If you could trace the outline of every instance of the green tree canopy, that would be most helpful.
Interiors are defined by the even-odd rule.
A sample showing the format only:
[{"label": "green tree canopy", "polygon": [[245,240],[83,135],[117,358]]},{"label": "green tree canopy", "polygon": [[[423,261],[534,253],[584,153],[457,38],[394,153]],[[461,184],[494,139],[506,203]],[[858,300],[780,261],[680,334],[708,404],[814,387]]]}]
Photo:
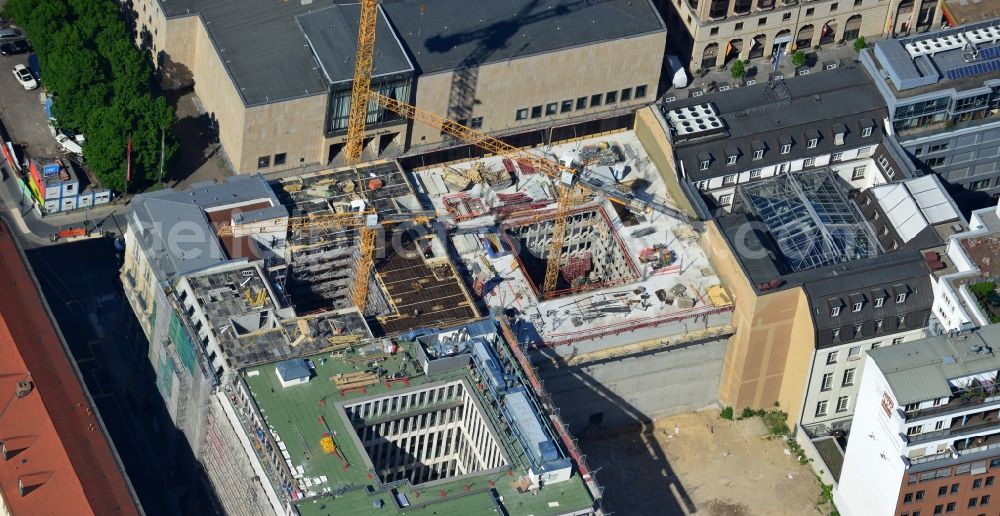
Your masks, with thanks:
[{"label": "green tree canopy", "polygon": [[153,68],[148,56],[134,45],[134,37],[126,27],[124,14],[115,0],[9,0],[4,7],[4,15],[14,20],[26,30],[38,55],[46,90],[54,97],[53,110],[59,126],[85,134],[87,139],[84,149],[85,163],[106,187],[120,192],[125,185],[126,149],[128,137],[132,135],[132,181],[156,180],[159,168],[161,133],[165,136],[166,143],[164,155],[168,165],[178,147],[172,131],[175,116],[172,108],[155,90],[152,79]]},{"label": "green tree canopy", "polygon": [[730,72],[732,77],[737,80],[742,80],[746,73],[745,66],[742,60],[737,60],[731,65]]},{"label": "green tree canopy", "polygon": [[796,68],[800,67],[804,65],[806,61],[806,54],[801,50],[797,50],[792,56],[792,63]]},{"label": "green tree canopy", "polygon": [[867,47],[867,42],[863,36],[859,36],[854,42],[854,48],[856,52],[860,53],[863,49]]}]

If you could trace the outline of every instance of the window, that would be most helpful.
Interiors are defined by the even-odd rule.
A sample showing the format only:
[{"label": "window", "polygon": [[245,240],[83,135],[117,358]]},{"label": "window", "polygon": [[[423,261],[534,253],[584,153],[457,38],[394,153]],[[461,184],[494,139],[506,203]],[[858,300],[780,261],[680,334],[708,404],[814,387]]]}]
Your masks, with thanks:
[{"label": "window", "polygon": [[939,487],[938,493],[938,497],[942,497],[946,495],[948,490],[948,486],[947,485]]},{"label": "window", "polygon": [[585,97],[579,97],[576,101],[576,110],[581,110],[586,109],[587,105],[587,98]]},{"label": "window", "polygon": [[949,502],[946,507],[946,511],[944,512],[954,512],[956,505],[956,503],[954,502]]},{"label": "window", "polygon": [[882,307],[885,299],[884,297],[877,297],[874,301],[874,305],[876,308],[881,307]]},{"label": "window", "polygon": [[781,149],[781,154],[787,154],[789,153],[791,148],[791,144],[782,144]]},{"label": "window", "polygon": [[944,165],[946,160],[945,157],[936,157],[925,160],[925,164],[929,167],[936,167]]},{"label": "window", "polygon": [[992,486],[994,483],[994,477],[992,476],[990,476],[986,478],[985,483],[986,486]]},{"label": "window", "polygon": [[876,322],[876,329],[877,331],[882,329],[884,322],[883,324],[883,319],[877,319]]},{"label": "window", "polygon": [[983,190],[989,188],[990,184],[990,179],[981,180],[972,182],[967,185],[967,189],[975,191],[979,190]]},{"label": "window", "polygon": [[862,310],[863,302],[857,302],[853,304],[852,309],[853,312],[859,312]]},{"label": "window", "polygon": [[862,130],[862,137],[867,137],[871,136],[872,132],[872,127],[863,127]]},{"label": "window", "polygon": [[919,501],[924,499],[924,491],[922,490],[916,492],[916,500]]},{"label": "window", "polygon": [[922,425],[918,425],[911,427],[907,428],[906,433],[907,436],[911,436],[918,435],[922,432]]},{"label": "window", "polygon": [[828,402],[825,400],[817,402],[817,405],[815,415],[816,417],[827,416],[827,408]]},{"label": "window", "polygon": [[935,424],[935,430],[941,430],[943,427],[943,421],[937,421]]},{"label": "window", "polygon": [[554,102],[546,105],[545,114],[548,115],[553,115],[557,114],[557,112],[558,104]]},{"label": "window", "polygon": [[861,346],[854,346],[849,349],[848,361],[849,360],[856,360],[860,358]]},{"label": "window", "polygon": [[842,396],[838,398],[836,411],[839,413],[846,412],[848,408],[849,398],[848,396]]},{"label": "window", "polygon": [[631,100],[632,94],[632,89],[630,88],[626,88],[621,91],[621,93],[620,98],[622,102]]},{"label": "window", "polygon": [[728,156],[727,163],[727,165],[732,165],[736,164],[737,158],[739,156],[731,155],[733,156]]},{"label": "window", "polygon": [[284,165],[286,162],[287,154],[285,153],[281,153],[274,155],[274,164],[275,166]]},{"label": "window", "polygon": [[258,168],[268,168],[270,165],[270,161],[271,157],[269,156],[258,157]]},{"label": "window", "polygon": [[975,489],[982,487],[982,485],[983,479],[975,479],[973,482],[972,488]]},{"label": "window", "polygon": [[854,382],[855,373],[856,369],[854,368],[850,368],[845,370],[842,383],[843,387],[853,386]]},{"label": "window", "polygon": [[834,373],[825,373],[822,378],[821,391],[828,391],[832,388],[832,384]]},{"label": "window", "polygon": [[858,166],[853,169],[852,176],[852,180],[859,180],[865,178],[866,166]]},{"label": "window", "polygon": [[950,490],[951,494],[957,494],[959,490],[960,485],[959,483],[955,483],[951,485],[951,489]]},{"label": "window", "polygon": [[734,30],[737,31],[743,30],[744,24],[743,22],[738,22],[740,23],[735,24]]},{"label": "window", "polygon": [[839,4],[835,2],[830,5],[830,12],[836,12],[839,6]]},{"label": "window", "polygon": [[980,499],[980,505],[989,505],[990,495],[983,495]]},{"label": "window", "polygon": [[[723,185],[731,185],[736,183],[737,181],[737,175],[735,174],[730,174],[732,175],[728,175],[724,176],[723,181]],[[731,157],[731,159],[733,158],[735,157]]]},{"label": "window", "polygon": [[617,98],[618,92],[616,91],[606,92],[605,103],[607,104],[617,103]]},{"label": "window", "polygon": [[831,161],[838,161],[842,159],[842,152],[833,152],[831,156]]},{"label": "window", "polygon": [[483,124],[483,117],[475,117],[473,118],[472,118],[470,127],[474,129],[481,129]]},{"label": "window", "polygon": [[832,330],[832,338],[834,339],[838,339],[840,335],[840,329],[838,328],[836,328]]},{"label": "window", "polygon": [[534,106],[531,110],[531,118],[534,119],[540,118],[542,115],[542,106]]},{"label": "window", "polygon": [[818,143],[818,139],[816,138],[812,138],[808,140],[807,144],[807,148],[814,148],[816,147]]},{"label": "window", "polygon": [[715,27],[711,29],[710,34],[712,36],[718,35],[719,29],[718,27]]},{"label": "window", "polygon": [[601,106],[602,102],[602,95],[598,94],[596,94],[591,96],[591,99],[590,103],[591,107]]},{"label": "window", "polygon": [[837,351],[833,351],[828,354],[826,364],[828,365],[837,363],[838,356],[838,352]]},{"label": "window", "polygon": [[854,0],[854,6],[857,7],[862,5],[863,1],[864,0]]},{"label": "window", "polygon": [[810,157],[811,158],[805,158],[803,162],[803,166],[806,167],[813,166],[814,162],[814,158]]},{"label": "window", "polygon": [[700,162],[700,170],[702,170],[703,171],[708,169],[709,167],[710,162],[709,160],[705,160]]},{"label": "window", "polygon": [[791,13],[785,13],[782,18],[782,21],[786,21],[790,20],[791,16]]},{"label": "window", "polygon": [[754,169],[750,170],[750,179],[756,179],[761,177],[761,169],[757,168],[759,169]]},{"label": "window", "polygon": [[758,19],[758,26],[762,26],[766,25],[766,22],[767,18],[765,17],[763,17]]},{"label": "window", "polygon": [[635,97],[636,99],[646,97],[647,87],[646,85],[641,85],[643,86],[637,86],[635,89]]},{"label": "window", "polygon": [[906,315],[902,315],[897,317],[897,326],[902,327],[905,325],[906,321]]},{"label": "window", "polygon": [[950,143],[945,141],[944,143],[936,144],[929,145],[927,152],[930,153],[944,151],[949,149]]},{"label": "window", "polygon": [[762,159],[764,151],[763,149],[756,149],[758,150],[754,150],[753,157],[754,160],[758,160]]},{"label": "window", "polygon": [[904,496],[904,503],[911,503],[913,499],[913,494],[911,493],[906,493]]},{"label": "window", "polygon": [[871,349],[876,349],[880,347],[881,347],[881,342],[875,342],[871,344]]},{"label": "window", "polygon": [[560,112],[562,113],[566,113],[572,111],[573,105],[573,101],[571,100],[564,100],[561,104]]},{"label": "window", "polygon": [[719,201],[720,205],[727,205],[731,204],[732,200],[732,194],[724,194],[719,196]]},{"label": "window", "polygon": [[904,303],[907,295],[905,292],[900,292],[902,293],[897,294],[896,301],[896,303]]},{"label": "window", "polygon": [[936,505],[933,513],[934,515],[938,515],[943,513],[943,505]]},{"label": "window", "polygon": [[518,120],[523,120],[528,118],[528,111],[527,107],[522,109],[517,109],[515,119]]},{"label": "window", "polygon": [[814,14],[815,10],[814,8],[808,8],[806,11],[806,16],[811,16]]},{"label": "window", "polygon": [[895,345],[899,344],[903,342],[903,338],[902,337],[898,337],[893,339],[892,344]]}]

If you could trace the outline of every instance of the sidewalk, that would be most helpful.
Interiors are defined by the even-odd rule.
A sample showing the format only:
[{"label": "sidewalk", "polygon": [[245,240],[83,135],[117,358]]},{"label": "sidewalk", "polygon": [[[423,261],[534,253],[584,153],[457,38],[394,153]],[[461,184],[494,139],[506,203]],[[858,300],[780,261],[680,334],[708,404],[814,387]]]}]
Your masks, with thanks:
[{"label": "sidewalk", "polygon": [[[733,78],[729,70],[734,60],[723,71],[716,68],[703,72],[703,76],[694,76],[688,86],[682,89],[671,88],[663,95],[667,101],[684,99],[695,96],[700,92],[704,94],[739,87],[737,80]],[[807,64],[804,68],[808,69],[808,73],[818,73],[825,70],[827,64],[834,63],[841,67],[847,62],[857,61],[858,53],[854,50],[853,42],[847,42],[843,45],[830,44],[824,46],[819,50],[803,49],[807,56]],[[774,69],[771,57],[765,56],[749,60],[750,64],[746,66],[747,74],[743,79],[748,83],[755,81],[759,83],[767,82]],[[796,75],[796,70],[792,63],[792,54],[782,54],[777,73],[787,79]]]}]

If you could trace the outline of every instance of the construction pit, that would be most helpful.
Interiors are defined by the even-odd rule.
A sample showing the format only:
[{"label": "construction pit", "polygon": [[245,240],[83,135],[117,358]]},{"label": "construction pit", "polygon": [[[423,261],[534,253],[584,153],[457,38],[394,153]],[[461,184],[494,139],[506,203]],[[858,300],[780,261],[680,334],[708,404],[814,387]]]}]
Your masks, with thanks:
[{"label": "construction pit", "polygon": [[[545,296],[544,280],[556,208],[553,180],[524,161],[492,157],[415,171],[416,191],[457,227],[450,239],[472,290],[494,314],[504,314],[514,336],[528,352],[573,433],[595,424],[610,426],[630,425],[659,416],[700,408],[715,401],[718,383],[704,378],[719,378],[731,329],[733,303],[702,247],[699,226],[685,218],[669,195],[665,181],[634,133],[624,132],[530,151],[551,159],[587,163],[576,179],[600,194],[579,202],[569,216],[556,286]],[[495,182],[463,180],[474,168],[478,174],[490,173]],[[631,210],[622,192],[642,201],[648,209]]]},{"label": "construction pit", "polygon": [[[630,283],[639,279],[638,270],[602,206],[574,211],[568,216],[560,261],[559,274],[551,297],[558,297],[572,293]],[[514,250],[518,266],[524,273],[536,297],[543,291],[554,228],[554,213],[541,220],[516,221],[501,226],[502,236],[507,248]]]}]

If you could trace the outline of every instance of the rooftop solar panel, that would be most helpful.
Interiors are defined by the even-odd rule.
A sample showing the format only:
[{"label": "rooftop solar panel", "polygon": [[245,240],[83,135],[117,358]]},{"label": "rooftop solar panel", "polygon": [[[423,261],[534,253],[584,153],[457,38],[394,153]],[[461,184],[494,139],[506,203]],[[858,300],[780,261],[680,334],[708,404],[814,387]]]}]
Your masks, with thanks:
[{"label": "rooftop solar panel", "polygon": [[1000,59],[991,59],[993,60],[982,61],[968,65],[945,71],[946,79],[953,80],[1000,71]]}]

